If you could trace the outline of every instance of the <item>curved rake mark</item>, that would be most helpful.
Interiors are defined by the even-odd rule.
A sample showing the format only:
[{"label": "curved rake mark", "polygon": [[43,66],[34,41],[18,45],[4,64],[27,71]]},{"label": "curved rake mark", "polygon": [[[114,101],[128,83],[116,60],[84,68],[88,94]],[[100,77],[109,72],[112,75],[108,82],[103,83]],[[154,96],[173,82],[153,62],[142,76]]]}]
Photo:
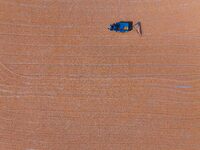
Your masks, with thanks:
[{"label": "curved rake mark", "polygon": [[23,79],[34,79],[36,78],[29,77],[16,73],[7,67],[7,66],[0,62],[0,66],[1,66],[8,72],[12,75],[16,76]]}]

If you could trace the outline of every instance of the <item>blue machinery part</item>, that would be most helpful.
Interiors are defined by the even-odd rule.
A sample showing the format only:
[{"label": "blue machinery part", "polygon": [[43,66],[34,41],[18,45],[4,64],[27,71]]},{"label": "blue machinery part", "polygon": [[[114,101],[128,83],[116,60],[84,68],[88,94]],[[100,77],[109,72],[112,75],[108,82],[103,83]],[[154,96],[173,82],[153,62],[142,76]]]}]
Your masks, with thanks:
[{"label": "blue machinery part", "polygon": [[142,35],[141,24],[140,22],[139,22],[134,25],[133,24],[131,21],[121,21],[119,22],[118,22],[111,24],[109,28],[107,28],[111,31],[120,32],[125,33],[123,32],[128,32],[134,29],[141,35]]}]

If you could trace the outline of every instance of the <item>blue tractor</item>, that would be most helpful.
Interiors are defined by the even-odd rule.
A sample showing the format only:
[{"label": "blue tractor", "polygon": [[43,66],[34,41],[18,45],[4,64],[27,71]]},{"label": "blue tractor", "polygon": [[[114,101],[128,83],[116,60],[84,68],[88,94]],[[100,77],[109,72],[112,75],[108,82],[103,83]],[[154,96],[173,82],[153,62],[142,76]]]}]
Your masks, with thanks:
[{"label": "blue tractor", "polygon": [[109,28],[107,28],[111,31],[119,32],[123,33],[128,32],[134,29],[141,35],[142,35],[141,24],[140,22],[139,22],[134,25],[133,25],[132,21],[122,21],[118,22],[111,24]]}]

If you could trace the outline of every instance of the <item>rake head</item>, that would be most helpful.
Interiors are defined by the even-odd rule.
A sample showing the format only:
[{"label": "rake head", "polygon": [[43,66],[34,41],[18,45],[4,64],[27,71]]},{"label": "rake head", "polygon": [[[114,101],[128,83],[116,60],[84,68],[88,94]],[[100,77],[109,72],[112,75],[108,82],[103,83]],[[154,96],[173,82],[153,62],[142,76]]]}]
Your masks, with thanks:
[{"label": "rake head", "polygon": [[141,22],[137,22],[133,27],[140,36],[142,36],[142,31]]}]

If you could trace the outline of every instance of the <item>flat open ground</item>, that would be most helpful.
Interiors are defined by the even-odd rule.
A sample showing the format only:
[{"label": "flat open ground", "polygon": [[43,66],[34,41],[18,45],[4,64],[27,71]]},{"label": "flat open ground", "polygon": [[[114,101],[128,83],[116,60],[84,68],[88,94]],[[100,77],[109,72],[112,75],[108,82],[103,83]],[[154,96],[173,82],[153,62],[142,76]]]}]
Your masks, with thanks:
[{"label": "flat open ground", "polygon": [[[0,0],[0,150],[200,150],[200,40],[200,1],[195,0],[63,0]],[[142,38],[134,31],[125,34],[110,32],[106,29],[109,24],[121,20],[126,20],[135,22],[142,21],[143,34]]]}]

